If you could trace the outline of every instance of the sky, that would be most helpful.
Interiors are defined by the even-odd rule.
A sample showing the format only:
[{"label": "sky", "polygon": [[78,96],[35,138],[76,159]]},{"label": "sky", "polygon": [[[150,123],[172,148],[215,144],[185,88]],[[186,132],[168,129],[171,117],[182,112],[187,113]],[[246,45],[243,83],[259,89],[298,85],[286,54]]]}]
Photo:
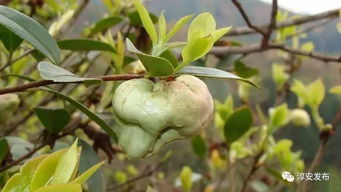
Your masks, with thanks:
[{"label": "sky", "polygon": [[[278,3],[280,7],[294,12],[296,13],[307,14],[315,14],[335,9],[341,9],[341,0],[278,0]],[[271,0],[259,0],[261,1],[270,3],[273,1]]]}]

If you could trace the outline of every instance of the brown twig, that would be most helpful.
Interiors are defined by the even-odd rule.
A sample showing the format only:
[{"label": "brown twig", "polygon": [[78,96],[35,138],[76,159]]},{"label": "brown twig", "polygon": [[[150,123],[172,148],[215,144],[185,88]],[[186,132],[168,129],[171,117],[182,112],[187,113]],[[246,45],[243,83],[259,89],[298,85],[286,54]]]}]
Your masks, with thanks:
[{"label": "brown twig", "polygon": [[[286,21],[279,23],[277,23],[274,29],[279,29],[296,25],[301,25],[307,23],[316,21],[329,18],[330,19],[338,18],[339,16],[339,9],[335,9],[335,10],[328,11],[318,14],[306,16]],[[234,28],[226,35],[231,36],[250,35],[258,32],[249,27],[236,27],[238,28]],[[257,28],[264,30],[269,26],[267,25],[264,25],[260,26],[254,26]]]},{"label": "brown twig", "polygon": [[240,191],[243,192],[245,192],[247,188],[248,184],[251,179],[251,178],[256,171],[258,170],[259,166],[258,167],[258,162],[263,153],[261,152],[257,154],[254,159],[251,169],[246,178],[244,182]]},{"label": "brown twig", "polygon": [[234,47],[229,46],[213,47],[210,51],[210,53],[215,54],[213,55],[221,56],[229,54],[238,54],[236,53],[242,54],[249,53],[262,52],[274,49],[279,49],[286,52],[297,55],[305,56],[322,61],[327,62],[341,62],[341,55],[335,55],[337,56],[323,54],[321,53],[311,51],[307,51],[291,48],[281,44],[270,43],[269,45],[265,47],[261,47],[261,45],[257,44],[253,44],[246,46],[232,46]]},{"label": "brown twig", "polygon": [[242,6],[238,1],[239,0],[232,0],[232,2],[239,11],[243,18],[249,28],[250,29],[263,35],[265,35],[265,32],[259,28],[259,27],[252,24],[249,18],[244,10]]},{"label": "brown twig", "polygon": [[[0,89],[0,95],[10,93],[21,92],[27,90],[27,89],[36,88],[43,86],[57,84],[67,84],[74,83],[78,84],[82,83],[82,81],[70,82],[55,82],[51,80],[40,80],[42,81],[38,81],[25,84],[19,86],[2,89]],[[99,76],[94,78],[98,78],[104,81],[114,81],[127,80],[139,78],[143,78],[145,76],[143,75],[127,74],[123,74],[121,75],[117,75]]]},{"label": "brown twig", "polygon": [[271,37],[272,33],[276,26],[276,20],[278,8],[278,4],[277,0],[273,0],[272,5],[272,10],[270,19],[270,23],[266,32],[263,36],[262,42],[261,43],[261,47],[265,47],[269,44],[269,40]]}]

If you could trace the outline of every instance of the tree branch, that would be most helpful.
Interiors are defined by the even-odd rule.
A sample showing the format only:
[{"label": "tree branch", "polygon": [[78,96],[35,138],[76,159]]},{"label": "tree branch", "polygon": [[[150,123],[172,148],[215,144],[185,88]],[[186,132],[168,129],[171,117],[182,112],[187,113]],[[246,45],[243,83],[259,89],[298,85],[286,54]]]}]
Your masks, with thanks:
[{"label": "tree branch", "polygon": [[266,32],[263,37],[261,44],[261,47],[266,47],[269,43],[269,41],[271,37],[272,33],[276,26],[276,20],[278,8],[278,4],[277,0],[273,0],[272,5],[272,10],[270,19],[270,23]]},{"label": "tree branch", "polygon": [[[74,83],[78,84],[82,83],[81,81],[77,82],[55,82],[51,80],[40,80],[42,81],[38,81],[25,84],[19,86],[2,89],[0,89],[0,95],[10,93],[20,92],[24,91],[28,89],[35,88],[48,85],[59,84],[69,84]],[[97,78],[101,79],[104,81],[114,81],[127,80],[139,78],[143,78],[144,77],[143,73],[142,75],[128,74],[123,74],[121,75],[114,75],[104,76],[94,77]]]},{"label": "tree branch", "polygon": [[[327,11],[319,14],[306,16],[286,21],[279,23],[278,22],[274,28],[274,30],[292,26],[295,25],[301,25],[310,22],[312,22],[328,18],[332,19],[340,17],[339,16],[339,9],[334,9],[336,10]],[[232,28],[232,30],[226,35],[229,36],[249,35],[251,34],[258,33],[254,29],[244,26],[246,27],[242,27]],[[259,26],[253,26],[261,30],[265,30],[268,26],[269,25],[263,25]]]}]

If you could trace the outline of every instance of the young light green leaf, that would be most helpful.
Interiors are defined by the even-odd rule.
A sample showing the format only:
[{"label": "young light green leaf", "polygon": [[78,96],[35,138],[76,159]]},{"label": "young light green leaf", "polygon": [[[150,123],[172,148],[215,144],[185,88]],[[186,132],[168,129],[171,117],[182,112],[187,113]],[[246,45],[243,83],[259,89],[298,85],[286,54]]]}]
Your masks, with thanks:
[{"label": "young light green leaf", "polygon": [[310,102],[309,95],[308,95],[306,86],[300,81],[296,79],[295,79],[292,86],[291,86],[290,90],[296,94],[298,98],[299,104],[299,106],[303,107],[305,104],[309,104]]},{"label": "young light green leaf", "polygon": [[272,76],[276,86],[277,90],[283,89],[282,88],[285,82],[289,79],[289,75],[285,70],[285,69],[284,65],[279,65],[281,64],[274,63],[272,66]]},{"label": "young light green leaf", "polygon": [[179,19],[173,27],[168,33],[163,40],[163,42],[168,42],[182,27],[191,19],[193,15],[187,15],[189,16],[185,16]]},{"label": "young light green leaf", "polygon": [[43,107],[37,107],[33,109],[35,110],[34,111],[38,117],[38,118],[40,121],[42,123],[49,134],[56,134],[60,132],[70,120],[70,114],[64,109],[54,109]]},{"label": "young light green leaf", "polygon": [[20,168],[20,172],[13,175],[6,183],[3,189],[2,188],[2,192],[16,192],[27,191],[29,188],[31,180],[36,169],[39,165],[46,157],[46,155],[42,155],[42,156],[37,157],[28,161]]},{"label": "young light green leaf", "polygon": [[198,135],[194,137],[191,142],[192,144],[193,151],[199,156],[201,157],[205,155],[207,152],[207,146],[205,140],[199,135]]},{"label": "young light green leaf", "polygon": [[20,12],[8,7],[0,5],[0,24],[4,26],[11,31],[17,35],[31,44],[42,53],[48,57],[53,63],[58,64],[60,61],[60,51],[56,42],[47,31],[44,27],[29,17],[25,15]]},{"label": "young light green leaf", "polygon": [[40,76],[44,79],[47,80],[51,80],[55,82],[79,82],[92,81],[96,81],[97,83],[101,83],[102,81],[101,79],[95,78],[88,78],[80,77],[62,68],[52,64],[48,62],[40,62],[38,65],[38,71],[40,72]]},{"label": "young light green leaf", "polygon": [[329,90],[330,93],[337,94],[341,94],[341,85],[338,85],[334,87]]},{"label": "young light green leaf", "polygon": [[98,169],[105,163],[103,162],[99,162],[101,163],[98,163],[87,170],[87,171],[83,173],[73,181],[72,182],[72,183],[76,183],[81,184],[85,183],[94,173]]},{"label": "young light green leaf", "polygon": [[231,144],[232,143],[238,139],[250,129],[253,121],[252,114],[249,108],[245,106],[235,110],[229,117],[225,125],[224,129],[224,133],[226,141]]},{"label": "young light green leaf", "polygon": [[[190,25],[187,36],[188,42],[192,41],[196,39],[208,36],[215,31],[216,27],[216,23],[213,16],[210,13],[206,12],[204,13],[202,13],[195,18]],[[217,35],[218,37],[218,32]]]},{"label": "young light green leaf", "polygon": [[319,79],[311,83],[307,86],[308,92],[308,94],[310,98],[310,104],[312,105],[319,106],[323,100],[325,95],[325,90],[324,85],[321,79]]},{"label": "young light green leaf", "polygon": [[211,36],[207,36],[205,37],[201,37],[191,41],[183,48],[182,53],[183,63],[186,65],[202,57],[208,53],[208,52],[212,47],[214,42]]},{"label": "young light green leaf", "polygon": [[139,1],[141,0],[134,0],[134,3],[137,10],[139,14],[143,25],[145,29],[149,35],[154,45],[155,44],[156,44],[158,40],[157,33],[154,25],[150,16],[148,12],[141,2]]},{"label": "young light green leaf", "polygon": [[86,115],[92,120],[98,124],[103,130],[117,142],[117,137],[113,130],[112,130],[110,126],[108,126],[106,122],[93,112],[91,111],[85,106],[72,98],[65,95],[56,91],[55,91],[51,89],[45,88],[41,90],[43,90],[48,91],[56,95],[62,99],[69,102],[70,104],[82,112]]},{"label": "young light green leaf", "polygon": [[120,23],[123,19],[122,17],[118,16],[112,16],[110,17],[104,18],[95,23],[95,25],[89,29],[87,30],[89,31],[88,34],[90,36],[94,35],[111,27]]},{"label": "young light green leaf", "polygon": [[231,27],[227,27],[223,28],[216,30],[211,34],[215,42],[216,41],[218,40],[230,31]]},{"label": "young light green leaf", "polygon": [[113,52],[115,53],[116,51],[112,46],[108,44],[103,42],[86,39],[70,39],[66,40],[63,40],[58,42],[58,45],[60,49],[76,51],[108,51]]},{"label": "young light green leaf", "polygon": [[39,188],[44,186],[48,184],[52,178],[55,172],[56,167],[60,158],[67,150],[68,149],[64,149],[57,151],[49,155],[37,166],[35,170],[32,178],[30,182],[30,192],[32,192]]},{"label": "young light green leaf", "polygon": [[164,37],[165,38],[167,30],[167,25],[166,20],[164,15],[164,11],[162,11],[160,16],[159,19],[158,25],[159,31],[159,42],[163,42]]},{"label": "young light green leaf", "polygon": [[153,76],[161,77],[164,76],[168,76],[174,73],[174,68],[172,64],[167,60],[161,57],[158,57],[145,54],[136,49],[135,47],[129,39],[127,39],[127,49],[132,52],[136,54],[138,54],[137,55],[147,71],[148,75]]},{"label": "young light green leaf", "polygon": [[73,144],[60,158],[57,165],[53,176],[50,182],[50,184],[61,184],[69,182],[73,173],[76,167],[78,159],[78,152],[77,147],[78,139],[76,139],[76,140]]},{"label": "young light green leaf", "polygon": [[14,52],[16,48],[18,48],[22,41],[22,39],[14,33],[13,32],[9,30],[5,27],[1,25],[0,26],[0,39],[5,47],[8,51],[9,53],[13,53]]},{"label": "young light green leaf", "polygon": [[185,67],[180,71],[176,74],[188,74],[199,77],[213,78],[217,78],[230,79],[243,81],[250,84],[255,87],[259,87],[258,85],[251,81],[250,80],[244,79],[238,76],[228,72],[214,68],[202,67],[192,66],[189,66]]},{"label": "young light green leaf", "polygon": [[82,186],[79,184],[75,184],[65,183],[67,184],[62,184],[50,185],[42,187],[34,191],[35,192],[82,192]]},{"label": "young light green leaf", "polygon": [[271,126],[272,129],[278,128],[283,126],[288,123],[288,108],[286,103],[283,104],[274,108],[270,109],[269,113]]},{"label": "young light green leaf", "polygon": [[185,192],[190,192],[192,188],[193,183],[192,180],[192,171],[190,167],[186,166],[185,165],[182,169],[181,173],[180,174],[180,179],[182,187]]}]

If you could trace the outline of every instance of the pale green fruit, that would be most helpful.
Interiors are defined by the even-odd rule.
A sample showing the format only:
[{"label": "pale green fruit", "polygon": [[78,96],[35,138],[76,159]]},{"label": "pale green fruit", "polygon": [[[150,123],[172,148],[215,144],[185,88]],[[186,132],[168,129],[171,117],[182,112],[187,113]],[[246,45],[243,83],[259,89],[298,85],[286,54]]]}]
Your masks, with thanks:
[{"label": "pale green fruit", "polygon": [[205,83],[193,76],[187,75],[178,76],[174,81],[167,81],[161,80],[154,82],[148,79],[137,79],[126,81],[117,88],[112,101],[115,117],[117,121],[116,131],[118,135],[118,141],[127,154],[131,158],[139,158],[152,156],[156,152],[165,144],[175,140],[189,138],[196,135],[210,123],[213,115],[213,100]]},{"label": "pale green fruit", "polygon": [[8,121],[13,114],[17,109],[19,105],[20,101],[18,95],[14,94],[3,94],[5,95],[0,95],[0,125],[3,124]]},{"label": "pale green fruit", "polygon": [[301,109],[293,109],[290,113],[290,120],[294,125],[299,126],[309,126],[310,124],[310,119],[309,115],[305,110]]}]

